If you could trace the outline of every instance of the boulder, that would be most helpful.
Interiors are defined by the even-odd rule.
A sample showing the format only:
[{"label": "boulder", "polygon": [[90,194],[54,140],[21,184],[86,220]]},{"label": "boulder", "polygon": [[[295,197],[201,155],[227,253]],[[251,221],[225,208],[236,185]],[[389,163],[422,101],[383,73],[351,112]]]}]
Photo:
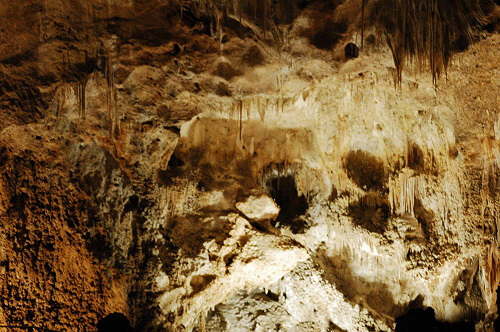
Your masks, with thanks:
[{"label": "boulder", "polygon": [[245,215],[248,219],[256,221],[260,221],[273,220],[278,216],[280,210],[276,203],[275,203],[273,199],[265,195],[259,196],[249,196],[245,201],[236,203],[236,208]]}]

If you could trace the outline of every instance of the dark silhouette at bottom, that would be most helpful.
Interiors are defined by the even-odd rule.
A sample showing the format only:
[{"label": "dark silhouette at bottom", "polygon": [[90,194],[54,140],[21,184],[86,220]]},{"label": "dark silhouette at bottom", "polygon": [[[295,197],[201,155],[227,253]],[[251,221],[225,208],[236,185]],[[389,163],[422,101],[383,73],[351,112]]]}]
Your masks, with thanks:
[{"label": "dark silhouette at bottom", "polygon": [[435,313],[433,308],[428,307],[424,309],[420,308],[412,308],[405,314],[396,319],[396,332],[424,332],[422,331],[431,332],[475,332],[475,327],[473,322],[465,322],[449,323],[436,320]]},{"label": "dark silhouette at bottom", "polygon": [[98,322],[97,327],[97,332],[133,332],[134,330],[130,324],[130,323],[126,316],[121,313],[112,313],[103,318]]}]

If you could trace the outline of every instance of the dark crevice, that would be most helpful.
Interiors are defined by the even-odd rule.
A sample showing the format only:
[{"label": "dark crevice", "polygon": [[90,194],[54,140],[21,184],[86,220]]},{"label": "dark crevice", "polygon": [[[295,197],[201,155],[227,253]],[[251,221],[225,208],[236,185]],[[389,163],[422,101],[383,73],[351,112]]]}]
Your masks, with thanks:
[{"label": "dark crevice", "polygon": [[425,166],[425,158],[424,153],[420,147],[415,143],[410,143],[408,146],[408,150],[407,159],[408,167],[416,171],[423,171]]},{"label": "dark crevice", "polygon": [[285,176],[275,177],[268,180],[266,186],[272,198],[280,208],[279,214],[276,220],[277,223],[284,226],[289,226],[294,233],[298,233],[303,232],[306,226],[306,222],[300,217],[304,215],[308,208],[308,203],[306,197],[299,195],[293,175],[287,175]]},{"label": "dark crevice", "polygon": [[353,59],[358,57],[359,55],[359,47],[355,44],[351,42],[351,43],[346,44],[344,51],[346,59]]},{"label": "dark crevice", "polygon": [[426,308],[412,308],[405,314],[396,319],[396,332],[419,332],[423,331],[442,332],[475,332],[475,323],[466,321],[451,323],[438,321],[435,316],[434,308],[428,307]]},{"label": "dark crevice", "polygon": [[124,213],[130,212],[133,211],[137,211],[139,207],[139,198],[137,195],[133,195],[131,196],[130,196],[127,202],[124,207]]},{"label": "dark crevice", "polygon": [[168,169],[176,169],[184,166],[185,164],[183,160],[179,158],[174,154],[173,153],[168,163]]},{"label": "dark crevice", "polygon": [[168,185],[172,184],[172,179],[180,175],[184,166],[186,165],[184,161],[175,155],[175,151],[171,156],[167,164],[167,168],[164,170],[160,169],[157,174],[159,183],[163,185]]}]

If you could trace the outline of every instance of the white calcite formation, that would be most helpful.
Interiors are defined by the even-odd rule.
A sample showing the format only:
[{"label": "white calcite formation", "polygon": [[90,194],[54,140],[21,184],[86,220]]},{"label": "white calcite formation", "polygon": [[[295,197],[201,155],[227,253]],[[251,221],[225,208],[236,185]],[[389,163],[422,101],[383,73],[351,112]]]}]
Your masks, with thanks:
[{"label": "white calcite formation", "polygon": [[279,208],[276,204],[268,195],[263,195],[258,197],[250,196],[244,201],[236,203],[236,208],[248,218],[248,219],[256,221],[275,220],[279,213]]}]

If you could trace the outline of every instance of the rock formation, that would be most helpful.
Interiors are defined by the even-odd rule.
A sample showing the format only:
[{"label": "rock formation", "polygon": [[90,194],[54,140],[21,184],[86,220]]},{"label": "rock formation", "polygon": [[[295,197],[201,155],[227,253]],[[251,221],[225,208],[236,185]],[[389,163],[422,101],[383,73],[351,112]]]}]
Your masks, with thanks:
[{"label": "rock formation", "polygon": [[0,332],[34,328],[44,331],[110,331],[117,328],[139,331],[476,331],[494,331],[498,323],[497,295],[500,278],[500,101],[498,2],[471,0],[422,0],[418,7],[415,0],[240,0],[28,0],[1,2],[0,7]]}]

